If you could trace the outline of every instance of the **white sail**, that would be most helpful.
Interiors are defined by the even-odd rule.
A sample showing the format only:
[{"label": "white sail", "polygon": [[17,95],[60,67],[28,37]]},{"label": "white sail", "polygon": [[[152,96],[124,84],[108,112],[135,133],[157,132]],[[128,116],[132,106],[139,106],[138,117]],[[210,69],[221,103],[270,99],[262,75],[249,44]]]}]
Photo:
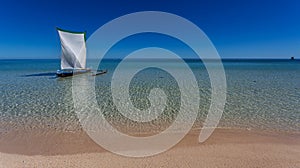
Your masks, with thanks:
[{"label": "white sail", "polygon": [[66,31],[59,29],[57,29],[58,31],[61,43],[62,50],[61,63],[61,69],[85,69],[86,67],[86,50],[85,37],[85,33],[72,32]]}]

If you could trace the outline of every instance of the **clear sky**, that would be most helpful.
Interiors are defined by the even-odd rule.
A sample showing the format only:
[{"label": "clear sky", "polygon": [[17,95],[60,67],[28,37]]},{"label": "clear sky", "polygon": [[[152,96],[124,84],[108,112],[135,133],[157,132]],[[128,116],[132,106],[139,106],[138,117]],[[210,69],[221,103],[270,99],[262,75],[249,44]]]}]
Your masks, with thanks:
[{"label": "clear sky", "polygon": [[204,0],[186,1],[170,0],[132,0],[86,1],[50,1],[46,2],[40,0],[23,2],[11,0],[0,4],[0,59],[29,58],[59,58],[61,50],[58,36],[55,27],[76,31],[87,31],[87,38],[101,26],[107,22],[122,15],[134,12],[148,10],[163,11],[173,13],[188,19],[200,27],[209,37],[217,49],[222,58],[288,58],[292,56],[300,59],[300,1],[282,0]]}]

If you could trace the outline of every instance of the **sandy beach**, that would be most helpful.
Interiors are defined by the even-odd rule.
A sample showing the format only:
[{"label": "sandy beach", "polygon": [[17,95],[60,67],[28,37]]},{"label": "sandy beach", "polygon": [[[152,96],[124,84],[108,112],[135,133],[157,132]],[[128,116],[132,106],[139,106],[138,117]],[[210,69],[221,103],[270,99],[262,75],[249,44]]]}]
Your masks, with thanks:
[{"label": "sandy beach", "polygon": [[205,0],[183,1],[94,1],[76,2],[51,0],[47,1],[1,1],[0,10],[0,168],[300,168],[300,0],[249,1],[213,1]]},{"label": "sandy beach", "polygon": [[271,132],[231,129],[217,129],[209,139],[200,145],[197,141],[198,137],[198,130],[191,131],[181,142],[171,149],[161,154],[150,157],[140,158],[131,158],[115,155],[105,150],[96,144],[84,133],[60,133],[54,134],[48,133],[47,135],[39,133],[28,132],[27,136],[14,133],[9,133],[5,136],[1,136],[0,147],[0,167],[250,167],[268,167],[272,168],[277,167],[300,167],[300,133]]},{"label": "sandy beach", "polygon": [[[134,167],[186,167],[197,168],[201,167],[214,168],[224,167],[251,168],[278,168],[300,168],[299,90],[300,71],[298,62],[273,60],[229,61],[224,63],[227,69],[228,83],[226,103],[225,108],[217,128],[209,139],[202,143],[198,142],[199,133],[207,117],[207,113],[210,106],[210,85],[208,77],[196,62],[189,62],[198,80],[205,83],[199,87],[201,94],[201,108],[190,132],[177,144],[169,150],[155,156],[140,158],[133,158],[125,157],[114,154],[95,143],[83,130],[83,123],[78,114],[89,116],[89,111],[76,111],[72,94],[72,79],[57,79],[50,76],[40,76],[40,71],[51,72],[60,64],[59,60],[22,60],[18,61],[4,62],[3,68],[7,73],[0,74],[4,80],[0,80],[0,93],[0,168],[47,167],[101,167],[129,168]],[[149,69],[133,80],[131,92],[133,100],[142,109],[147,109],[150,102],[146,99],[152,88],[162,87],[168,96],[169,105],[159,117],[153,121],[144,123],[131,121],[116,108],[110,95],[112,72],[97,78],[96,89],[98,105],[102,109],[106,119],[118,130],[128,135],[144,136],[157,134],[171,126],[176,117],[186,121],[190,121],[195,118],[186,111],[191,108],[181,111],[186,115],[179,116],[180,102],[180,91],[176,83],[171,76],[154,69]],[[106,65],[111,72],[117,62],[110,60]],[[119,139],[115,138],[108,141],[112,146]],[[150,151],[150,145],[145,145],[142,150]],[[176,62],[172,62],[170,67],[180,67]],[[25,65],[18,70],[6,68],[15,67]],[[161,146],[162,141],[152,141]],[[193,103],[195,99],[191,99],[187,104]],[[169,141],[173,136],[166,135]],[[123,140],[121,144],[130,144]],[[141,113],[141,117],[148,117]],[[175,68],[178,72],[182,69]],[[180,131],[180,128],[173,131]],[[85,100],[89,100],[87,95]],[[182,127],[186,122],[182,122]],[[86,123],[94,125],[87,121]]]}]

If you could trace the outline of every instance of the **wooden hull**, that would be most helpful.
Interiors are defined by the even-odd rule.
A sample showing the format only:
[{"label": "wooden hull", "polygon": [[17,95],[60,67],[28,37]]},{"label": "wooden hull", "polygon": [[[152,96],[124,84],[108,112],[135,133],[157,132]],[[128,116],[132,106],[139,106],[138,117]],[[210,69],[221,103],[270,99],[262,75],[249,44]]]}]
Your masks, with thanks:
[{"label": "wooden hull", "polygon": [[86,73],[91,72],[91,69],[79,69],[81,70],[75,69],[69,69],[65,70],[58,70],[56,74],[58,77],[65,77],[77,75]]}]

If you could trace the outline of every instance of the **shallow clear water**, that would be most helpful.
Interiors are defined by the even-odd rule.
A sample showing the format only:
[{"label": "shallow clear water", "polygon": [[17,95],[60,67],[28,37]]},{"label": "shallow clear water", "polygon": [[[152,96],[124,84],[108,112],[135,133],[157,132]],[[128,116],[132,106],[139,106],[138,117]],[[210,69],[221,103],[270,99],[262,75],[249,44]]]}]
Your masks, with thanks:
[{"label": "shallow clear water", "polygon": [[[283,131],[300,131],[300,61],[278,60],[223,60],[227,81],[227,100],[226,107],[218,127],[230,127]],[[74,111],[72,95],[72,78],[55,78],[55,72],[59,67],[59,60],[0,60],[0,132],[6,132],[10,130],[47,128],[68,131],[75,131],[81,129],[78,119]],[[138,73],[133,79],[130,84],[129,92],[131,100],[136,108],[142,109],[146,109],[150,107],[150,103],[147,97],[151,89],[156,88],[161,88],[167,96],[167,106],[162,114],[156,119],[152,121],[144,123],[140,123],[132,121],[120,114],[112,101],[110,90],[110,84],[114,69],[119,61],[108,60],[101,64],[101,68],[108,69],[109,73],[105,75],[97,76],[95,89],[99,106],[104,110],[105,117],[117,128],[124,131],[131,130],[139,130],[143,128],[147,131],[162,130],[168,127],[177,115],[180,105],[180,91],[175,79],[168,73],[162,70],[155,68],[146,69]],[[197,120],[195,125],[201,126],[206,117],[210,102],[210,96],[211,90],[208,75],[202,63],[194,60],[195,61],[187,61],[193,72],[198,82],[200,94],[200,108]],[[182,66],[175,62],[165,60],[162,62],[177,71],[181,71]],[[132,66],[139,63],[139,61],[132,61]],[[186,118],[191,117],[187,115]]]}]

